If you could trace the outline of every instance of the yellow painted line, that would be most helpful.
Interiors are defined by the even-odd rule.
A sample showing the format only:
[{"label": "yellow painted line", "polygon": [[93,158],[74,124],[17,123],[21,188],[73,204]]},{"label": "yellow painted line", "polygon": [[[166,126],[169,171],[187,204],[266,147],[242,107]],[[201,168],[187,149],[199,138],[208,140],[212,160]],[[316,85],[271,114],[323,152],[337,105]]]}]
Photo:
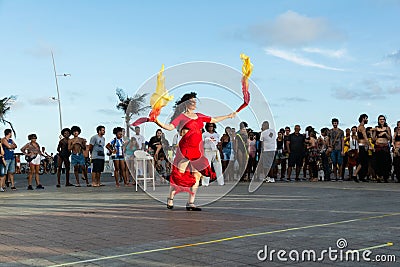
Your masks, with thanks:
[{"label": "yellow painted line", "polygon": [[383,247],[387,247],[395,245],[391,242],[386,242],[388,243],[383,244],[370,247],[358,249],[356,250],[351,250],[345,252],[347,253],[358,252],[362,251],[375,249]]},{"label": "yellow painted line", "polygon": [[72,262],[53,265],[48,267],[54,267],[69,266],[78,264],[87,263],[118,258],[137,255],[152,253],[184,248],[204,245],[224,242],[239,239],[258,236],[267,235],[286,232],[306,229],[336,225],[349,223],[368,220],[374,219],[378,219],[392,216],[396,216],[400,215],[400,213],[390,213],[392,214],[387,214],[376,216],[367,217],[347,220],[335,222],[311,225],[277,230],[272,231],[255,233],[235,236],[224,238],[194,243],[155,249],[141,251],[123,254],[96,258],[78,261]]}]

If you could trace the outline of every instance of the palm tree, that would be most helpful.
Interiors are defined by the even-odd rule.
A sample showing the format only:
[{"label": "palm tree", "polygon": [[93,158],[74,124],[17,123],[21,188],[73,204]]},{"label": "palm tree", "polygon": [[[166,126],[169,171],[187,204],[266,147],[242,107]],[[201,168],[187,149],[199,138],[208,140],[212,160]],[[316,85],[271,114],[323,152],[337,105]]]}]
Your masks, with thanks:
[{"label": "palm tree", "polygon": [[15,137],[16,135],[16,133],[13,126],[11,122],[5,119],[6,114],[7,114],[10,109],[13,102],[14,101],[16,100],[16,96],[13,96],[13,95],[9,97],[6,97],[0,100],[0,122],[2,122],[5,126],[5,124],[9,124],[14,134]]},{"label": "palm tree", "polygon": [[144,106],[145,104],[145,99],[148,94],[147,93],[140,95],[141,94],[136,94],[132,97],[127,96],[123,89],[117,87],[116,92],[117,97],[118,95],[119,101],[120,101],[116,107],[120,110],[123,110],[125,114],[125,118],[126,130],[127,137],[129,137],[129,130],[131,117],[134,115],[139,115],[150,108],[150,106]]}]

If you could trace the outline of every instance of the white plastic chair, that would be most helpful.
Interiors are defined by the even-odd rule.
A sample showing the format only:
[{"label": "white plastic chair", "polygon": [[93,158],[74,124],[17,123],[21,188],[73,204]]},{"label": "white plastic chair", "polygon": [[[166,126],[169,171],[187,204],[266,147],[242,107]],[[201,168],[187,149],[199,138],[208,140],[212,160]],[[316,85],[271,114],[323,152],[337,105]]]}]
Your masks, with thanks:
[{"label": "white plastic chair", "polygon": [[[146,152],[142,150],[138,150],[134,152],[135,172],[136,190],[137,192],[138,186],[138,181],[143,180],[144,184],[143,188],[145,192],[147,189],[147,180],[152,180],[153,184],[153,192],[155,189],[155,178],[154,161],[153,157]],[[143,175],[139,175],[139,166],[142,166]],[[148,164],[150,164],[150,170],[148,174],[148,171]]]}]

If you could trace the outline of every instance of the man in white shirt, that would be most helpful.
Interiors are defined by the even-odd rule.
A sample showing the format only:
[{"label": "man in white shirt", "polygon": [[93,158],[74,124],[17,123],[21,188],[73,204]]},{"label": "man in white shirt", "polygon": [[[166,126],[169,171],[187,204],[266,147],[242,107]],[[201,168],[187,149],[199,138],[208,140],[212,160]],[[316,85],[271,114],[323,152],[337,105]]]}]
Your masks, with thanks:
[{"label": "man in white shirt", "polygon": [[143,137],[140,133],[140,128],[141,127],[137,126],[134,128],[135,134],[132,136],[136,138],[138,145],[138,149],[140,150],[144,150],[145,148],[145,140],[144,135]]},{"label": "man in white shirt", "polygon": [[276,144],[276,138],[277,138],[275,130],[269,128],[269,122],[265,120],[262,124],[260,138],[262,150],[262,154],[260,159],[262,166],[263,172],[265,176],[265,181],[267,182],[274,183],[276,179],[268,177],[268,174],[273,164],[275,158]]},{"label": "man in white shirt", "polygon": [[[213,123],[206,123],[205,127],[206,131],[203,133],[204,151],[205,156],[208,160],[210,164],[212,164],[216,173],[218,185],[224,185],[224,178],[222,172],[222,168],[220,152],[217,146],[219,142],[220,138],[219,134],[215,132],[216,125]],[[203,177],[202,183],[205,187],[209,185],[209,177]]]}]

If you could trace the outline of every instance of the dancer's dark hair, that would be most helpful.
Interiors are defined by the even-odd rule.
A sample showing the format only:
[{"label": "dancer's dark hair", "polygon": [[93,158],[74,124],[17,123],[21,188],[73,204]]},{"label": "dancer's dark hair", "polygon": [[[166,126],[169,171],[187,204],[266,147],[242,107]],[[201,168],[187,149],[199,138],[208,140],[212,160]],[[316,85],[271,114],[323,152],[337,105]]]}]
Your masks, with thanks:
[{"label": "dancer's dark hair", "polygon": [[171,122],[182,113],[185,111],[185,103],[191,99],[195,98],[197,97],[197,93],[193,92],[191,92],[183,95],[180,100],[176,101],[175,105],[174,106],[174,113],[172,117],[171,118]]}]

